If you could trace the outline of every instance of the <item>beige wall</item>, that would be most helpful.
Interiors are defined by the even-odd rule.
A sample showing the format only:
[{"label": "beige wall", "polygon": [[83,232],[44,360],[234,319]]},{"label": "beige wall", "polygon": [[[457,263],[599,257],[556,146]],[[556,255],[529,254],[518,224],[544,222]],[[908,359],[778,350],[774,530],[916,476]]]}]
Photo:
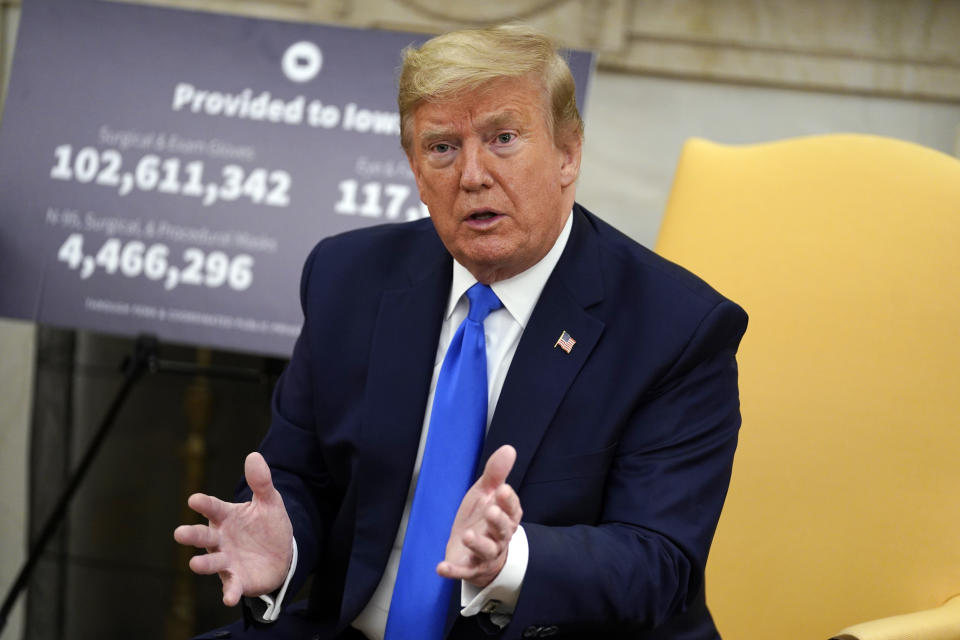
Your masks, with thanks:
[{"label": "beige wall", "polygon": [[953,0],[753,0],[489,0],[481,3],[459,0],[139,0],[149,3],[369,27],[378,27],[427,32],[520,19],[544,29],[569,46],[599,50],[601,68],[656,75],[821,90],[960,101],[960,2]]},{"label": "beige wall", "polygon": [[[25,525],[27,494],[28,428],[30,418],[34,365],[35,327],[30,323],[0,320],[0,588],[3,598],[14,580],[25,557],[26,536]],[[22,601],[12,613],[2,637],[5,640],[19,638],[22,621],[23,604]]]},{"label": "beige wall", "polygon": [[2,106],[9,74],[12,57],[13,46],[15,42],[16,31],[19,19],[20,5],[19,0],[0,0],[0,106]]},{"label": "beige wall", "polygon": [[960,120],[960,104],[915,101],[877,96],[820,93],[762,86],[740,86],[730,84],[606,72],[597,73],[586,107],[586,139],[577,200],[641,242],[651,247],[657,234],[679,153],[686,138],[695,136],[729,144],[744,144],[798,136],[838,132],[870,133],[908,140],[948,153],[954,153]]},{"label": "beige wall", "polygon": [[[27,468],[29,452],[28,439],[34,372],[34,353],[36,330],[34,324],[0,319],[0,588],[3,598],[14,580],[25,557],[26,545]],[[0,3],[0,107],[3,102],[19,14],[19,4],[3,0]],[[12,640],[21,637],[25,597],[12,612],[6,628],[0,636],[4,640]],[[10,286],[1,282],[0,286]]]}]

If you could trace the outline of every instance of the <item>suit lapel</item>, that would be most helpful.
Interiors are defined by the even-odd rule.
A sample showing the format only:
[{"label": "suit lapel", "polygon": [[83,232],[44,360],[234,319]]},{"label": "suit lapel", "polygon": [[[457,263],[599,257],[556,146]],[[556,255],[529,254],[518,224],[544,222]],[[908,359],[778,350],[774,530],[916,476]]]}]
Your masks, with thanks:
[{"label": "suit lapel", "polygon": [[[517,460],[507,480],[513,487],[518,487],[543,436],[569,387],[591,354],[604,329],[604,324],[586,310],[603,299],[603,286],[600,268],[598,247],[593,228],[581,212],[579,206],[575,206],[573,230],[559,262],[547,282],[521,338],[506,378],[484,445],[480,460],[480,469],[492,452],[504,444],[512,444],[517,450]],[[564,330],[577,341],[569,353],[555,345]]]},{"label": "suit lapel", "polygon": [[342,615],[356,616],[369,598],[378,582],[394,540],[407,496],[418,445],[443,315],[450,289],[451,269],[449,256],[438,241],[415,257],[407,285],[384,291],[378,314],[372,344],[357,461],[357,493],[354,541],[345,584]]},{"label": "suit lapel", "polygon": [[[378,583],[396,534],[411,480],[442,320],[450,289],[451,259],[434,235],[411,266],[407,283],[383,294],[374,333],[357,459],[357,491],[354,541],[346,577],[340,619],[352,620],[368,601]],[[512,443],[519,455],[507,482],[518,487],[541,439],[561,401],[602,334],[605,325],[585,310],[603,298],[597,242],[591,225],[575,205],[572,235],[532,314],[513,359],[481,455],[480,466],[499,445]],[[570,354],[553,345],[565,330],[577,341]]]}]

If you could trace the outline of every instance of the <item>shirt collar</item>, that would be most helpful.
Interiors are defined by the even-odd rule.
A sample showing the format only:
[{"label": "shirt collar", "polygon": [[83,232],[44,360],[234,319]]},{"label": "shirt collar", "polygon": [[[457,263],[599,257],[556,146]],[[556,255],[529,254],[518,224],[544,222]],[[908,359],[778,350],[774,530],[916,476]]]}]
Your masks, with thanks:
[{"label": "shirt collar", "polygon": [[[557,263],[568,241],[572,227],[573,216],[571,211],[563,228],[553,246],[541,260],[526,270],[508,279],[493,283],[491,287],[513,318],[524,328],[549,277]],[[477,280],[466,268],[454,259],[452,284],[445,317],[449,319],[457,304],[466,292]]]}]

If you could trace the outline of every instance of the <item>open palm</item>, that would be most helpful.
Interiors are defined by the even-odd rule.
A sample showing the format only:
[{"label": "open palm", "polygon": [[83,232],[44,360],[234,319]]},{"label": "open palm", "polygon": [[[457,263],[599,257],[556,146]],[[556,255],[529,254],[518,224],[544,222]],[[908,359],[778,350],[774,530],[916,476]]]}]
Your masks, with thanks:
[{"label": "open palm", "polygon": [[245,462],[245,476],[253,493],[252,500],[244,503],[229,503],[205,494],[193,494],[188,500],[188,506],[208,519],[208,525],[184,525],[175,529],[174,536],[178,543],[206,549],[208,553],[195,556],[190,560],[190,569],[201,575],[218,574],[222,581],[224,605],[235,606],[242,596],[257,596],[273,592],[283,584],[292,562],[292,527],[280,494],[273,486],[269,468],[260,453],[250,453]]}]

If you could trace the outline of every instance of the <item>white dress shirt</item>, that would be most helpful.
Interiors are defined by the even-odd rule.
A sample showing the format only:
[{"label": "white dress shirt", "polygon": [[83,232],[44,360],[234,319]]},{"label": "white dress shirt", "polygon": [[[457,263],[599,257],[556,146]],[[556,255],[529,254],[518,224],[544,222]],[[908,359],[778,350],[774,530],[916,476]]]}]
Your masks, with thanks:
[{"label": "white dress shirt", "polygon": [[[537,264],[509,279],[493,283],[491,287],[503,304],[501,308],[490,313],[484,321],[488,380],[488,429],[508,371],[523,331],[546,283],[566,245],[572,228],[572,215],[568,214],[566,223],[550,251]],[[464,293],[478,281],[467,269],[454,260],[452,285],[439,338],[431,384],[424,417],[419,446],[402,519],[382,578],[369,602],[352,625],[372,640],[382,640],[399,563],[406,529],[426,441],[437,380],[446,352],[456,330],[468,314],[469,303]],[[527,538],[521,525],[509,542],[506,564],[496,578],[487,587],[480,589],[466,582],[461,581],[461,615],[471,616],[483,611],[491,614],[491,620],[502,626],[506,625],[518,599],[528,560]],[[296,557],[282,591],[275,600],[266,596],[260,596],[268,606],[264,620],[274,620],[279,614],[281,601],[296,564]]]}]

